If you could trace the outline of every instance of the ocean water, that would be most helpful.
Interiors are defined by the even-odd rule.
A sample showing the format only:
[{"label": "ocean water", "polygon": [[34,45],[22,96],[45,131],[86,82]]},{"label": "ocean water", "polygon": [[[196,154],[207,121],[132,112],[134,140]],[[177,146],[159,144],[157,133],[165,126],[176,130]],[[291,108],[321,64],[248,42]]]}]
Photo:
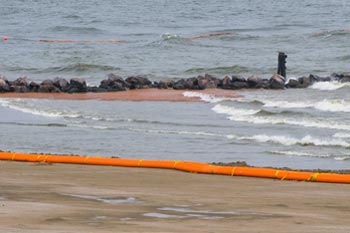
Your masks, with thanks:
[{"label": "ocean water", "polygon": [[[0,0],[0,36],[8,36],[8,41],[0,41],[0,73],[12,80],[21,76],[27,76],[32,80],[38,81],[59,76],[64,78],[83,77],[90,84],[97,85],[110,72],[125,76],[143,74],[153,80],[168,78],[182,78],[208,73],[221,77],[227,74],[256,75],[267,77],[276,72],[277,52],[282,51],[287,53],[287,77],[297,77],[310,74],[327,75],[333,72],[348,72],[350,68],[350,2],[343,0],[324,1],[314,0],[303,1],[269,0],[231,1],[227,0],[215,1],[124,1],[100,1],[88,0],[80,1]],[[235,99],[223,99],[202,95],[203,102],[197,103],[134,102],[120,101],[79,101],[16,99],[0,98],[0,150],[109,156],[149,159],[176,159],[209,162],[227,162],[241,160],[257,166],[286,166],[294,168],[314,168],[337,169],[350,168],[350,85],[336,82],[323,82],[301,90],[270,91],[260,90],[251,92],[241,91],[243,97]],[[46,43],[38,41],[50,39],[85,40],[127,40],[122,43]],[[196,38],[201,35],[219,33],[224,35],[205,38]],[[192,96],[197,94],[184,91],[184,95]]]}]

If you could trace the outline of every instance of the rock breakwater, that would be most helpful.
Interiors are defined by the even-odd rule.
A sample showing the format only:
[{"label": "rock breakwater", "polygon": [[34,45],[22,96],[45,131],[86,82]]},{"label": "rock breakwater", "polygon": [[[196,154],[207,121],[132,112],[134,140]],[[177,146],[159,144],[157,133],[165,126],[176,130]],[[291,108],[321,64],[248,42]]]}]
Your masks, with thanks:
[{"label": "rock breakwater", "polygon": [[257,76],[243,77],[235,75],[218,78],[209,74],[201,75],[195,77],[183,79],[168,79],[157,81],[150,81],[146,76],[140,75],[124,78],[118,75],[111,73],[106,78],[101,81],[99,86],[89,86],[83,78],[73,78],[69,80],[57,77],[53,79],[47,79],[41,82],[30,81],[27,77],[20,77],[13,81],[9,81],[6,77],[0,75],[0,92],[6,92],[25,93],[29,92],[48,93],[75,93],[98,92],[110,92],[125,91],[135,89],[142,89],[153,88],[164,89],[187,90],[201,90],[214,88],[230,90],[247,89],[274,89],[297,88],[305,88],[310,86],[317,82],[337,81],[342,83],[346,82],[350,82],[350,74],[338,74],[334,73],[326,77],[321,77],[312,74],[297,78],[291,78],[287,80],[282,75],[274,74],[268,79]]}]

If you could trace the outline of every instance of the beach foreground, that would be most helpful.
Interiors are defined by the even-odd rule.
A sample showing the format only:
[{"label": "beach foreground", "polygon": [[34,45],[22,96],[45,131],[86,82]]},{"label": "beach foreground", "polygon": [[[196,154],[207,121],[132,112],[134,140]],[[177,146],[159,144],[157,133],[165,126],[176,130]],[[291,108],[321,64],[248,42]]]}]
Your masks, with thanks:
[{"label": "beach foreground", "polygon": [[231,232],[350,232],[349,216],[350,204],[348,194],[350,190],[350,185],[284,181],[253,178],[195,174],[169,170],[57,164],[11,162],[0,161],[0,180],[0,232],[163,232]]}]

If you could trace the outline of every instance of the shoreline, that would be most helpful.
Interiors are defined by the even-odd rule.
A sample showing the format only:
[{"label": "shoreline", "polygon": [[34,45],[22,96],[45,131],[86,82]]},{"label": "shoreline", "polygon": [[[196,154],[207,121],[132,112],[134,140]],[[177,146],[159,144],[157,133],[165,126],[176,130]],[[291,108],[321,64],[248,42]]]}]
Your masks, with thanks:
[{"label": "shoreline", "polygon": [[0,204],[2,216],[0,223],[3,232],[23,231],[28,232],[75,232],[79,231],[96,232],[113,232],[117,229],[121,232],[185,232],[189,230],[193,232],[308,232],[349,232],[348,213],[350,206],[347,193],[350,192],[350,186],[345,184],[335,184],[283,181],[255,178],[206,175],[159,169],[110,167],[100,166],[89,166],[62,164],[30,163],[7,161],[0,161]]},{"label": "shoreline", "polygon": [[187,91],[202,94],[206,94],[221,98],[235,98],[239,97],[238,91],[218,89],[192,90],[184,90],[162,89],[158,89],[150,88],[148,89],[138,89],[125,91],[115,92],[102,92],[96,93],[92,92],[86,93],[75,93],[71,94],[65,93],[39,93],[35,92],[21,93],[10,92],[4,93],[0,93],[0,98],[22,98],[45,99],[50,99],[73,100],[95,100],[118,101],[159,101],[182,102],[199,102],[201,101],[200,97],[186,97],[183,93]]}]

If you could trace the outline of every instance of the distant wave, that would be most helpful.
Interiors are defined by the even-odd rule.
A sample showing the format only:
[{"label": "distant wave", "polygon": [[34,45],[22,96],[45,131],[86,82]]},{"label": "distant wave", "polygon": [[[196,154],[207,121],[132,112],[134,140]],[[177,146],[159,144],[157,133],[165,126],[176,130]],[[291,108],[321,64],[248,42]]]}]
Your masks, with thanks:
[{"label": "distant wave", "polygon": [[75,63],[77,64],[66,65],[68,66],[52,67],[43,70],[43,72],[82,72],[95,70],[104,71],[108,71],[119,70],[120,68],[112,66],[104,65],[91,64],[83,63]]},{"label": "distant wave", "polygon": [[311,36],[311,37],[320,38],[337,37],[346,36],[350,35],[350,29],[340,29],[336,30],[330,30],[314,33]]},{"label": "distant wave", "polygon": [[329,82],[317,82],[315,83],[311,86],[308,88],[314,89],[330,91],[337,90],[344,87],[350,87],[350,83],[343,83],[336,81],[331,81]]},{"label": "distant wave", "polygon": [[45,127],[65,127],[69,126],[67,124],[57,123],[37,123],[21,122],[0,122],[0,124],[5,125],[11,125],[24,126]]},{"label": "distant wave", "polygon": [[[215,112],[221,114],[225,114],[229,115],[228,119],[233,121],[237,121],[250,123],[257,124],[282,124],[300,126],[304,127],[319,128],[333,129],[344,130],[350,130],[350,125],[346,124],[342,124],[337,122],[327,121],[315,119],[302,119],[293,117],[293,118],[282,116],[278,114],[273,114],[270,116],[266,115],[264,110],[258,109],[257,110],[251,109],[243,109],[217,104],[211,109]],[[263,110],[263,114],[261,116],[259,115]]]},{"label": "distant wave", "polygon": [[246,140],[259,142],[262,143],[271,143],[280,144],[286,146],[298,145],[305,146],[316,146],[335,147],[339,147],[350,148],[350,144],[347,142],[342,140],[336,139],[323,139],[315,138],[310,135],[305,136],[301,138],[300,139],[288,136],[280,135],[273,135],[273,136],[262,134],[263,135],[244,136],[232,135],[228,135],[227,138],[230,139]]},{"label": "distant wave", "polygon": [[181,39],[186,39],[182,37],[181,36],[176,34],[165,33],[161,35],[161,38],[164,40],[172,40],[176,39],[174,40]]},{"label": "distant wave", "polygon": [[93,34],[95,35],[96,33],[100,34],[104,32],[103,30],[93,27],[82,27],[64,26],[55,26],[47,29],[48,31],[53,32],[66,32],[71,33],[88,34]]},{"label": "distant wave", "polygon": [[74,63],[76,64],[72,64],[64,66],[60,66],[44,68],[33,68],[29,67],[11,66],[1,66],[2,69],[9,71],[24,71],[32,73],[39,74],[63,72],[77,72],[98,71],[115,71],[120,70],[120,68],[112,66],[104,65],[93,64],[83,63]]},{"label": "distant wave", "polygon": [[344,156],[338,155],[329,154],[315,153],[306,152],[294,151],[268,151],[268,153],[280,155],[294,156],[305,157],[325,158],[331,158],[335,160],[341,161],[346,160],[350,160],[350,155],[342,155]]},{"label": "distant wave", "polygon": [[207,68],[197,68],[197,67],[186,70],[185,73],[189,74],[208,73],[221,74],[223,75],[231,73],[245,73],[253,71],[254,70],[250,69],[247,67],[236,65],[232,66],[226,66]]}]

